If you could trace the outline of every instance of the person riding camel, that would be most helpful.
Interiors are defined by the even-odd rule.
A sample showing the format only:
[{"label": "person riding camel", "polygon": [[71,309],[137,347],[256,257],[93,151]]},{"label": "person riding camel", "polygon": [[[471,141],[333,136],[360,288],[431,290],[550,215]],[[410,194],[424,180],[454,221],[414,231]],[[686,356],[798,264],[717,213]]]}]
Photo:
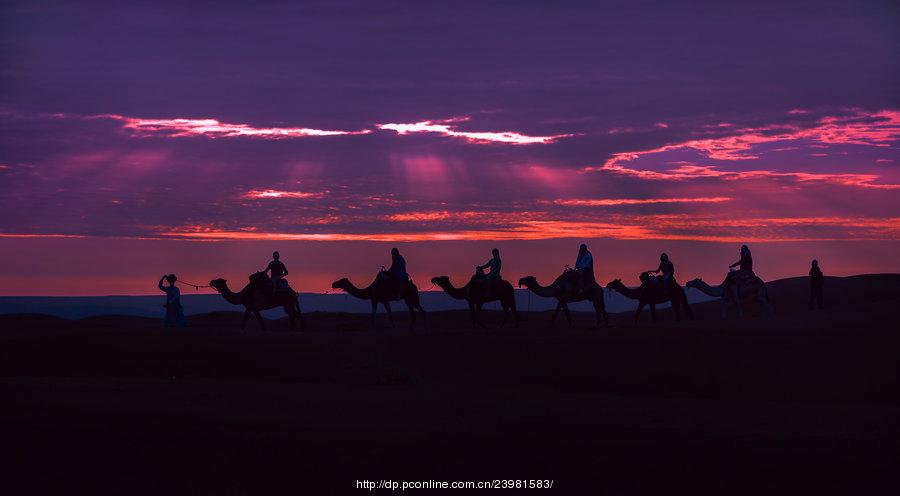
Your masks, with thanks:
[{"label": "person riding camel", "polygon": [[667,294],[670,286],[674,277],[674,264],[670,261],[668,256],[665,252],[660,255],[660,262],[659,267],[655,270],[647,271],[651,274],[662,274],[661,280],[663,292],[663,294]]},{"label": "person riding camel", "polygon": [[738,267],[738,271],[730,271],[726,280],[726,284],[738,283],[741,281],[751,280],[754,275],[753,270],[753,262],[751,253],[747,245],[742,245],[740,252],[740,259],[736,262],[730,265],[728,269],[733,269],[734,267]]},{"label": "person riding camel", "polygon": [[753,265],[752,256],[750,251],[747,245],[742,245],[740,252],[740,259],[736,262],[730,265],[729,268],[733,268],[738,266],[740,271],[745,271],[748,273],[753,273]]},{"label": "person riding camel", "polygon": [[500,271],[502,266],[502,262],[500,258],[499,250],[495,247],[492,251],[492,258],[483,265],[476,266],[476,271],[482,271],[485,269],[489,269],[488,274],[483,278],[484,288],[484,296],[488,297],[491,289],[500,279]]},{"label": "person riding camel", "polygon": [[268,266],[262,273],[270,272],[272,284],[272,289],[273,293],[279,290],[284,277],[288,275],[288,272],[284,263],[280,261],[280,253],[276,251],[272,253],[273,260],[269,262]]},{"label": "person riding camel", "polygon": [[586,244],[580,244],[579,251],[576,260],[575,266],[573,271],[574,279],[578,285],[578,289],[580,290],[586,287],[586,283],[594,281],[593,260],[592,254],[588,249]]},{"label": "person riding camel", "polygon": [[392,282],[399,288],[401,288],[409,282],[409,276],[406,270],[406,262],[404,257],[400,255],[399,251],[396,247],[391,250],[392,262],[390,268],[386,272]]}]

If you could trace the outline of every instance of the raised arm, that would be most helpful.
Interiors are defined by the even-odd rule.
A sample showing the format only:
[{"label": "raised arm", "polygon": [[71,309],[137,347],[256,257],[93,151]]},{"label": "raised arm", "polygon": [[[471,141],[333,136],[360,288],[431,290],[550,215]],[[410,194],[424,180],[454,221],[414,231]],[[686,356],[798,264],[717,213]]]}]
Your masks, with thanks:
[{"label": "raised arm", "polygon": [[160,279],[158,285],[159,289],[164,292],[166,292],[166,291],[163,285],[163,281],[165,280],[166,276],[167,275],[163,275]]}]

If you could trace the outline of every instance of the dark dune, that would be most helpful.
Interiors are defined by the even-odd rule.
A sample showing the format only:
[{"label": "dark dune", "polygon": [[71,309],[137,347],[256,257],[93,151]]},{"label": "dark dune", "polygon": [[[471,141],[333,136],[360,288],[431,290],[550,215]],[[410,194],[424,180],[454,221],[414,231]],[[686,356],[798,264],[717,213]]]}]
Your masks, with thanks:
[{"label": "dark dune", "polygon": [[[614,328],[590,331],[591,315],[577,314],[575,328],[550,327],[548,313],[524,314],[522,328],[472,331],[464,311],[429,314],[429,330],[408,331],[406,316],[399,312],[397,329],[369,330],[366,315],[313,313],[306,316],[310,331],[289,334],[285,320],[267,322],[273,332],[237,331],[240,313],[222,312],[193,316],[189,330],[161,330],[158,320],[124,316],[95,317],[73,321],[37,315],[0,315],[0,436],[5,493],[361,494],[356,479],[428,480],[555,479],[554,491],[569,494],[784,494],[891,493],[896,487],[896,460],[900,459],[900,342],[893,316],[900,299],[900,275],[870,275],[827,279],[826,311],[808,312],[806,278],[775,281],[768,286],[778,315],[771,320],[720,321],[717,302],[695,305],[699,321],[675,323],[667,311],[660,312],[660,323],[631,325],[631,314],[613,315]],[[485,321],[500,322],[494,312]]]}]

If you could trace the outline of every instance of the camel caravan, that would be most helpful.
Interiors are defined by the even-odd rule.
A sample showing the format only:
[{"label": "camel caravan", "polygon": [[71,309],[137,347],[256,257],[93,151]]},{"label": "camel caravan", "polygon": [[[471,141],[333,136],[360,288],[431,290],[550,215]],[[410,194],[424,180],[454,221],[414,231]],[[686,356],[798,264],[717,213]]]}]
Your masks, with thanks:
[{"label": "camel caravan", "polygon": [[[266,268],[249,276],[249,283],[237,292],[230,290],[225,279],[214,279],[208,284],[230,303],[245,307],[240,329],[245,328],[250,315],[254,315],[262,330],[266,327],[260,311],[282,307],[289,318],[291,330],[305,328],[298,293],[289,286],[286,279],[288,272],[277,251],[273,257]],[[597,316],[593,328],[610,325],[603,288],[594,278],[593,257],[586,245],[581,244],[574,267],[568,267],[548,286],[542,285],[531,275],[520,278],[517,284],[538,296],[557,299],[557,304],[551,316],[552,324],[562,310],[569,326],[573,325],[568,304],[589,300]],[[494,248],[491,259],[475,268],[475,272],[465,284],[457,288],[447,275],[435,276],[430,282],[452,298],[467,301],[472,327],[487,328],[480,320],[484,304],[497,301],[503,309],[502,327],[512,318],[513,326],[518,327],[519,320],[513,284],[501,278],[502,263],[499,250]],[[382,305],[393,327],[392,302],[403,301],[410,313],[410,326],[415,326],[418,313],[427,327],[426,313],[421,304],[418,288],[407,273],[405,260],[397,248],[392,248],[390,268],[382,267],[368,286],[358,287],[345,277],[334,282],[331,287],[371,303],[371,319],[374,328],[378,306]],[[680,321],[682,311],[693,321],[694,317],[683,288],[674,278],[675,269],[667,254],[662,253],[659,268],[639,274],[640,286],[630,289],[619,278],[607,283],[606,289],[638,302],[633,322],[638,320],[645,306],[649,306],[652,320],[656,323],[656,305],[671,303],[675,320]],[[729,267],[729,272],[721,284],[713,287],[698,278],[688,282],[684,287],[693,288],[722,301],[722,318],[728,318],[730,310],[742,317],[744,300],[752,300],[758,303],[768,317],[773,312],[764,281],[753,272],[750,249],[745,245],[741,249],[740,259]],[[167,294],[166,326],[184,326],[184,315],[174,274],[160,279],[159,288]],[[810,275],[816,292],[816,282],[824,277],[814,260]],[[818,288],[818,301],[821,309],[821,283]]]}]

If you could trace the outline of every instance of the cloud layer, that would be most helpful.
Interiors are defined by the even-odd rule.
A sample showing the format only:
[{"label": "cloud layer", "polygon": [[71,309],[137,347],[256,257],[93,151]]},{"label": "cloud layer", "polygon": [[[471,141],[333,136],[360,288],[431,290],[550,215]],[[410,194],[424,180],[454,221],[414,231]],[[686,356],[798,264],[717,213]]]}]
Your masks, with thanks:
[{"label": "cloud layer", "polygon": [[[870,247],[898,242],[900,171],[900,50],[896,42],[896,5],[892,2],[753,5],[735,6],[712,2],[680,6],[661,1],[647,6],[579,4],[506,6],[484,2],[373,7],[365,2],[240,5],[212,9],[188,4],[94,5],[63,1],[49,7],[23,2],[4,3],[0,44],[0,244],[26,240],[117,239],[181,246],[187,241],[366,243],[411,240],[434,247],[436,261],[450,256],[440,247],[455,239],[454,255],[485,243],[515,240],[523,248],[562,238],[642,241],[663,247],[672,242],[736,243],[851,242]],[[559,268],[536,248],[530,248],[536,264]],[[102,255],[86,250],[84,258],[102,266]]]}]

